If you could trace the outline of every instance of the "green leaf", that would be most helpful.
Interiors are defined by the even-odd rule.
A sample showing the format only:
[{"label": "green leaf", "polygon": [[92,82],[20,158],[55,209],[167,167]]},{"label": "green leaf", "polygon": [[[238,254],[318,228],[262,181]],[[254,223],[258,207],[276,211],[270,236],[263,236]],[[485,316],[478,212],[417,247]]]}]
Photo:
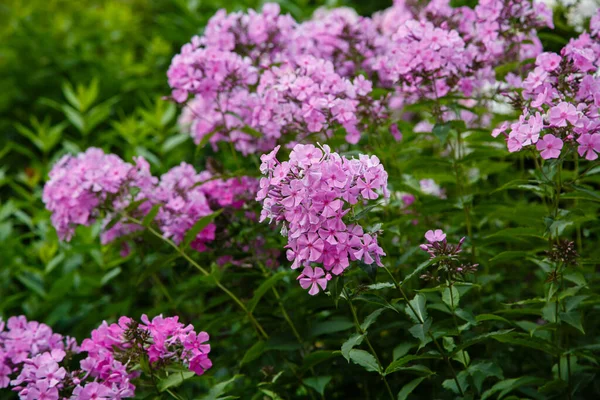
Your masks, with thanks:
[{"label": "green leaf", "polygon": [[313,389],[322,396],[324,396],[324,393],[326,385],[331,381],[332,377],[330,376],[321,376],[319,377],[312,377],[303,379],[303,383],[307,386]]},{"label": "green leaf", "polygon": [[387,308],[381,308],[374,311],[366,317],[362,324],[361,323],[361,327],[363,331],[367,331],[368,329],[376,320],[386,309]]},{"label": "green leaf", "polygon": [[353,327],[354,323],[346,318],[335,318],[328,321],[323,321],[318,323],[314,325],[311,331],[311,336],[316,337],[321,335],[344,331]]},{"label": "green leaf", "polygon": [[195,373],[191,371],[181,371],[177,372],[174,372],[165,378],[159,380],[157,385],[160,392],[163,392],[168,389],[174,387],[181,385],[185,380],[195,376]]},{"label": "green leaf", "polygon": [[512,332],[505,335],[498,335],[491,337],[499,342],[506,343],[531,348],[541,351],[545,352],[552,355],[556,355],[561,351],[555,345],[545,340],[538,337],[531,337],[530,335]]},{"label": "green leaf", "polygon": [[413,391],[422,381],[426,379],[425,377],[420,377],[422,378],[417,378],[405,385],[403,387],[400,391],[397,396],[397,400],[406,400],[409,394],[413,392]]},{"label": "green leaf", "polygon": [[266,342],[262,341],[257,341],[256,343],[247,350],[242,359],[240,364],[243,365],[253,361],[259,357],[265,351],[266,347]]},{"label": "green leaf", "polygon": [[309,354],[305,356],[302,367],[303,370],[307,370],[316,365],[342,353],[338,351],[320,350],[321,351],[316,351]]},{"label": "green leaf", "polygon": [[579,272],[574,271],[576,272],[570,272],[563,275],[565,279],[576,284],[576,285],[584,287],[587,286],[587,282],[584,276]]},{"label": "green leaf", "polygon": [[242,375],[237,375],[227,381],[221,382],[211,387],[208,394],[198,399],[199,400],[218,400],[226,391],[227,386],[234,382],[238,378]]},{"label": "green leaf", "polygon": [[251,128],[251,127],[247,125],[243,127],[240,130],[245,133],[256,138],[262,138],[263,136],[263,134],[255,129]]},{"label": "green leaf", "polygon": [[476,336],[463,342],[456,347],[453,352],[452,355],[456,354],[458,352],[471,346],[491,338],[498,340],[498,338],[511,334],[513,331],[513,329],[507,329],[505,330],[501,330],[487,333]]},{"label": "green leaf", "polygon": [[496,398],[500,399],[509,393],[523,386],[536,385],[541,384],[546,382],[544,379],[535,377],[525,376],[524,377],[512,379],[504,380],[495,384],[492,388],[483,393],[481,400],[485,400],[497,393],[500,392]]},{"label": "green leaf", "polygon": [[489,260],[491,262],[495,262],[515,260],[521,260],[525,258],[529,255],[529,252],[525,251],[505,251],[498,254]]},{"label": "green leaf", "polygon": [[151,225],[159,211],[162,205],[160,204],[155,204],[144,218],[142,222],[143,227],[147,227]]},{"label": "green leaf", "polygon": [[435,124],[432,130],[433,135],[437,137],[439,141],[443,144],[445,143],[448,137],[451,127],[452,126],[448,123],[445,123],[441,124]]},{"label": "green leaf", "polygon": [[31,277],[25,274],[19,274],[15,276],[20,282],[30,290],[38,295],[43,298],[47,296],[42,283],[38,280]]},{"label": "green leaf", "polygon": [[398,284],[401,286],[414,277],[418,275],[430,266],[439,261],[435,258],[427,261],[421,264],[414,270],[404,278],[405,279]]},{"label": "green leaf", "polygon": [[360,345],[364,339],[364,335],[356,333],[356,334],[352,335],[347,341],[342,344],[341,351],[343,357],[349,362],[350,360],[350,351],[356,346]]},{"label": "green leaf", "polygon": [[393,288],[396,286],[393,283],[389,282],[379,282],[381,283],[377,283],[369,285],[367,287],[368,290],[375,290],[375,291],[384,289]]},{"label": "green leaf", "polygon": [[538,393],[554,396],[564,394],[566,389],[568,389],[568,383],[561,379],[555,379],[538,388]]},{"label": "green leaf", "polygon": [[410,349],[414,347],[414,344],[410,342],[403,342],[405,343],[401,343],[394,348],[393,353],[393,360],[396,360],[403,356],[407,355],[410,350]]},{"label": "green leaf", "polygon": [[581,313],[576,310],[571,310],[573,311],[561,312],[559,314],[560,320],[572,326],[578,330],[585,335],[585,332],[582,323],[581,317]]},{"label": "green leaf", "polygon": [[412,320],[417,323],[422,323],[427,320],[426,300],[425,296],[421,294],[418,294],[409,302],[412,307],[406,304],[405,311]]},{"label": "green leaf", "polygon": [[538,193],[541,189],[533,186],[532,184],[539,184],[540,182],[536,180],[531,180],[517,179],[508,182],[499,188],[495,189],[491,194],[509,189],[521,189],[528,190],[536,192],[537,191]]},{"label": "green leaf", "polygon": [[430,354],[425,354],[423,355],[407,355],[394,361],[387,367],[385,371],[385,375],[393,373],[399,371],[408,363],[416,360],[431,359],[442,359],[442,357],[438,355]]},{"label": "green leaf", "polygon": [[287,272],[280,271],[270,277],[259,285],[260,286],[256,289],[252,298],[248,303],[247,307],[249,312],[253,312],[258,304],[261,298],[265,295],[267,291],[273,288],[275,284],[285,277],[287,274]]},{"label": "green leaf", "polygon": [[512,323],[509,320],[500,316],[492,314],[481,314],[476,316],[476,320],[478,323],[480,322],[492,320],[497,321],[503,322],[508,324]]},{"label": "green leaf", "polygon": [[350,350],[350,359],[356,364],[362,366],[366,370],[370,372],[376,372],[381,374],[382,372],[377,361],[373,355],[366,351],[355,349]]},{"label": "green leaf", "polygon": [[421,348],[431,341],[429,334],[432,322],[432,319],[428,319],[422,324],[417,324],[410,328],[409,331],[414,337],[420,340],[420,344],[419,348]]},{"label": "green leaf", "polygon": [[261,388],[260,391],[265,395],[271,398],[271,400],[283,400],[283,398],[276,393],[270,390],[265,389]]},{"label": "green leaf", "polygon": [[396,307],[390,303],[384,298],[375,294],[371,293],[362,293],[353,299],[358,300],[384,307],[391,310],[395,311],[396,313],[400,313]]},{"label": "green leaf", "polygon": [[114,268],[109,271],[101,278],[100,285],[103,286],[109,282],[111,280],[120,274],[122,271],[121,267],[117,267],[115,268]]},{"label": "green leaf", "polygon": [[192,241],[196,239],[197,235],[211,223],[224,209],[221,209],[217,211],[205,216],[200,218],[186,233],[184,239],[182,243],[181,248],[187,248]]},{"label": "green leaf", "polygon": [[478,392],[481,392],[483,385],[484,381],[489,378],[495,377],[499,379],[504,379],[503,372],[499,366],[492,362],[480,362],[478,363],[474,363],[469,366],[467,370],[473,379],[474,384]]},{"label": "green leaf", "polygon": [[453,286],[444,288],[443,292],[442,293],[442,299],[445,304],[452,310],[457,309],[460,298],[460,295],[458,290]]},{"label": "green leaf", "polygon": [[[457,379],[463,392],[466,392],[469,386],[468,379],[468,375],[467,371],[462,371],[457,374]],[[456,394],[461,393],[454,379],[447,379],[441,384],[444,388],[451,391]]]}]

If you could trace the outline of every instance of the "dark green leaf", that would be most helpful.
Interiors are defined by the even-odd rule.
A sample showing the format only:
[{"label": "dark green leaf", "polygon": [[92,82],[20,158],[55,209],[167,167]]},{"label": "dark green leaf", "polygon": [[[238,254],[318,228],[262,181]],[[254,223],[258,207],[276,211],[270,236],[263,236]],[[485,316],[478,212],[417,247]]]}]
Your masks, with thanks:
[{"label": "dark green leaf", "polygon": [[287,273],[282,271],[273,275],[266,280],[256,289],[252,298],[248,303],[247,307],[249,312],[253,312],[260,300],[266,293],[269,290],[273,288],[275,284],[285,277]]},{"label": "dark green leaf", "polygon": [[247,350],[242,359],[240,364],[243,365],[253,361],[259,357],[265,351],[266,347],[266,343],[263,341],[257,341],[256,343]]},{"label": "dark green leaf", "polygon": [[400,391],[397,396],[397,400],[406,400],[409,394],[412,393],[415,388],[425,379],[427,378],[423,377],[420,377],[422,378],[417,378],[408,383],[409,384],[404,385]]},{"label": "dark green leaf", "polygon": [[332,377],[330,376],[321,376],[319,377],[312,377],[303,379],[303,383],[307,386],[313,389],[319,393],[322,397],[324,394],[326,385],[331,381]]}]

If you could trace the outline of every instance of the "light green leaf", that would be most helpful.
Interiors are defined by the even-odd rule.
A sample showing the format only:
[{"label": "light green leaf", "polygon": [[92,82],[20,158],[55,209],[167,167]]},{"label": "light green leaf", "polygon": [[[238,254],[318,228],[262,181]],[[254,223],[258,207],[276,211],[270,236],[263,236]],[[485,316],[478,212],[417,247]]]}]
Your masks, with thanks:
[{"label": "light green leaf", "polygon": [[344,342],[341,348],[341,352],[344,358],[349,362],[350,360],[350,352],[354,347],[359,345],[363,341],[364,337],[365,336],[357,333],[353,335],[345,342]]},{"label": "light green leaf", "polygon": [[418,294],[409,302],[412,308],[407,305],[405,308],[405,310],[408,315],[414,322],[418,323],[422,323],[427,319],[426,300],[425,296],[421,294]]},{"label": "light green leaf", "polygon": [[165,378],[159,380],[157,385],[160,392],[163,392],[168,389],[174,387],[181,385],[185,380],[195,376],[195,373],[191,371],[177,371],[179,372],[174,372]]},{"label": "light green leaf", "polygon": [[361,327],[363,331],[367,331],[368,329],[376,320],[386,308],[381,308],[374,311],[366,317],[362,324],[361,323]]},{"label": "light green leaf", "polygon": [[205,216],[201,217],[186,233],[184,239],[182,243],[181,248],[187,248],[192,241],[196,239],[197,235],[211,223],[224,209],[221,209],[217,211]]},{"label": "light green leaf", "polygon": [[227,386],[234,382],[238,378],[242,375],[237,375],[232,378],[226,381],[218,383],[211,388],[208,394],[198,399],[199,400],[218,400],[218,398],[226,392]]},{"label": "light green leaf", "polygon": [[350,352],[350,359],[355,363],[361,366],[367,370],[367,371],[374,372],[381,374],[382,372],[377,361],[373,355],[363,350],[353,349]]},{"label": "light green leaf", "polygon": [[419,339],[420,343],[419,348],[421,348],[431,341],[431,339],[429,335],[429,331],[432,323],[432,319],[427,319],[424,324],[417,324],[410,328],[409,331],[415,338]]},{"label": "light green leaf", "polygon": [[142,222],[143,227],[147,227],[151,225],[159,211],[161,206],[161,204],[155,204],[144,218]]},{"label": "light green leaf", "polygon": [[458,290],[453,286],[444,288],[443,292],[442,293],[442,299],[445,304],[452,310],[457,309],[460,298],[460,295]]},{"label": "light green leaf", "polygon": [[480,362],[478,363],[474,363],[469,366],[467,370],[473,379],[474,384],[478,392],[481,392],[483,386],[483,382],[487,379],[493,377],[500,379],[504,379],[503,372],[499,366],[492,362]]},{"label": "light green leaf", "polygon": [[[468,379],[469,374],[464,370],[458,373],[457,378],[458,382],[463,393],[466,392],[469,386]],[[441,384],[444,388],[451,391],[456,394],[461,393],[454,379],[447,379]]]},{"label": "light green leaf", "polygon": [[399,371],[408,363],[416,360],[431,359],[442,359],[442,357],[436,354],[426,354],[422,355],[407,355],[394,361],[387,367],[385,371],[385,375],[393,373]]}]

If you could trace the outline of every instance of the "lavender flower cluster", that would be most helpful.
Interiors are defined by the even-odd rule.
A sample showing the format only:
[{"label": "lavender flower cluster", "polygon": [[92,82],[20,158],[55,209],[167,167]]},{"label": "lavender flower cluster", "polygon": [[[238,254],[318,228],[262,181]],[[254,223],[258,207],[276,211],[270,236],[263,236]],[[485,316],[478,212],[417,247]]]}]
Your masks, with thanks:
[{"label": "lavender flower cluster", "polygon": [[[246,177],[216,180],[208,170],[198,174],[191,165],[185,163],[173,168],[159,178],[151,175],[148,162],[140,157],[135,158],[135,165],[125,162],[116,155],[108,154],[97,148],[91,148],[76,156],[66,155],[55,165],[50,173],[50,179],[44,187],[43,198],[46,208],[52,212],[52,222],[62,240],[70,240],[77,225],[89,225],[104,215],[104,230],[101,235],[103,244],[144,228],[119,217],[132,203],[139,202],[138,206],[132,213],[141,219],[156,205],[160,205],[155,221],[163,235],[179,244],[189,229],[201,218],[222,207],[241,208],[245,203],[245,199],[250,199],[256,194],[257,180]],[[191,247],[199,251],[204,251],[208,242],[214,240],[216,227],[214,223],[210,223],[192,240]],[[111,223],[116,218],[117,223]]]}]

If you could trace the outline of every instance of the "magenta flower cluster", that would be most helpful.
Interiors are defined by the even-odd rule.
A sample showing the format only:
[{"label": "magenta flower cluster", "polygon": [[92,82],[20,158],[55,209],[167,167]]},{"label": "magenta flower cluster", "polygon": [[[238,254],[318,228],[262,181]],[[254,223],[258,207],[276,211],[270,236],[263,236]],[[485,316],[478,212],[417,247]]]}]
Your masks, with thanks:
[{"label": "magenta flower cluster", "polygon": [[[332,274],[341,275],[351,262],[357,260],[369,264],[381,264],[380,258],[386,254],[377,242],[377,233],[367,233],[359,223],[351,221],[355,205],[378,199],[381,193],[387,197],[387,174],[377,157],[362,155],[357,159],[349,159],[334,152],[327,146],[320,147],[298,144],[293,148],[288,161],[281,162],[276,159],[279,146],[269,153],[261,156],[261,171],[266,177],[261,178],[257,200],[262,201],[261,221],[268,219],[282,225],[282,234],[288,238],[287,257],[292,263],[291,269],[304,268],[299,278],[301,286],[313,295],[325,289]],[[323,265],[313,269],[312,264]]]},{"label": "magenta flower cluster", "polygon": [[506,137],[509,151],[516,152],[529,147],[535,147],[543,159],[557,159],[568,149],[576,149],[579,156],[591,160],[596,160],[600,151],[600,79],[596,73],[600,65],[600,12],[592,21],[590,28],[592,34],[584,33],[564,47],[560,54],[552,53],[542,53],[536,58],[535,67],[522,82],[517,79],[510,82],[518,88],[519,92],[506,94],[521,113],[519,120],[513,123],[505,122],[492,132],[495,137],[502,134]]},{"label": "magenta flower cluster", "polygon": [[[149,362],[162,368],[173,363],[182,364],[200,376],[213,365],[209,358],[210,346],[205,343],[209,338],[205,332],[196,333],[191,325],[185,326],[178,321],[178,317],[156,317],[150,322],[146,316],[142,317],[142,325],[127,317],[121,317],[118,324],[109,325],[105,322],[78,346],[75,340],[53,332],[49,326],[35,321],[29,321],[23,316],[9,318],[5,324],[0,318],[0,388],[12,387],[22,400],[48,400],[69,399],[74,400],[134,398],[135,388],[131,381],[140,375],[135,369],[141,357],[147,358]],[[69,369],[72,359],[86,353],[86,357],[79,362],[79,368],[73,370]]]},{"label": "magenta flower cluster", "polygon": [[[101,235],[103,245],[143,228],[118,218],[134,202],[142,203],[131,213],[142,219],[154,205],[160,205],[155,221],[164,236],[179,244],[189,229],[201,218],[223,207],[240,208],[253,198],[258,187],[255,179],[245,177],[216,180],[207,170],[198,174],[191,165],[184,163],[172,169],[158,178],[151,175],[148,163],[141,157],[135,158],[135,165],[127,163],[114,154],[106,154],[98,148],[91,148],[77,156],[65,155],[52,169],[49,180],[44,187],[43,199],[47,209],[52,212],[52,222],[62,240],[70,240],[77,225],[89,225],[103,217],[105,228]],[[199,233],[190,245],[198,251],[205,251],[207,242],[215,239],[216,224],[211,223]],[[119,221],[115,224],[108,224],[115,218]]]}]

